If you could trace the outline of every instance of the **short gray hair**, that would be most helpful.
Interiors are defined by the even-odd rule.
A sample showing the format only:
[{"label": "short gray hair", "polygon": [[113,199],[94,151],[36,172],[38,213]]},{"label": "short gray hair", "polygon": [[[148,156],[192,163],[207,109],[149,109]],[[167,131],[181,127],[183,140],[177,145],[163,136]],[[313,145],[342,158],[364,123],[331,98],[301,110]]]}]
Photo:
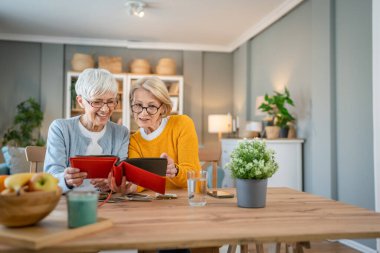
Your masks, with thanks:
[{"label": "short gray hair", "polygon": [[172,109],[172,105],[170,97],[168,91],[165,84],[162,80],[157,77],[146,77],[136,81],[133,85],[130,91],[130,104],[132,105],[133,100],[134,96],[134,92],[139,88],[142,88],[148,91],[153,94],[153,96],[157,99],[162,103],[162,107],[165,109],[163,115],[161,116],[165,117],[170,115]]},{"label": "short gray hair", "polygon": [[75,85],[76,94],[82,96],[85,98],[89,99],[93,97],[101,96],[107,93],[112,93],[117,96],[118,89],[118,85],[115,79],[112,74],[108,71],[104,69],[100,69],[88,68],[83,71],[79,76],[77,81]]}]

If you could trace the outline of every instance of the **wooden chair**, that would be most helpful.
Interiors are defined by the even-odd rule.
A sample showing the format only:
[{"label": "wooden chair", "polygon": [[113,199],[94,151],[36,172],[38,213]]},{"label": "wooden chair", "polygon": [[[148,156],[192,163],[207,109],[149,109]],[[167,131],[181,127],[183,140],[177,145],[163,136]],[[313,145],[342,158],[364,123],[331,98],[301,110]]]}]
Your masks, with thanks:
[{"label": "wooden chair", "polygon": [[221,150],[219,146],[217,147],[207,147],[199,148],[199,160],[204,163],[202,165],[202,170],[205,170],[211,163],[212,167],[212,188],[215,189],[217,188],[217,170],[218,170],[217,166],[221,156]]},{"label": "wooden chair", "polygon": [[27,146],[25,150],[26,158],[26,159],[30,164],[30,173],[36,173],[38,168],[38,164],[42,164],[44,162],[46,150],[46,147],[32,146]]}]

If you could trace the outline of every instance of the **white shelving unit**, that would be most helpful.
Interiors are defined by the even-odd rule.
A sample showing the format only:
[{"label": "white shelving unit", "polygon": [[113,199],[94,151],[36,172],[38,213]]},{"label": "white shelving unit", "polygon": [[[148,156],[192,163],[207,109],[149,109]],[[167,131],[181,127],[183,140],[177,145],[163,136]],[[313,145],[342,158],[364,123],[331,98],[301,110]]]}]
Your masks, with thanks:
[{"label": "white shelving unit", "polygon": [[[183,93],[184,85],[183,76],[173,75],[174,76],[158,75],[154,75],[118,74],[113,74],[119,85],[118,97],[119,103],[112,116],[111,120],[117,123],[127,126],[132,132],[137,130],[137,127],[134,123],[131,113],[129,101],[129,94],[132,83],[141,78],[146,77],[155,76],[164,81],[169,91],[169,93],[175,108],[173,108],[172,114],[183,114],[183,101],[184,91]],[[77,107],[75,100],[75,90],[73,90],[75,83],[80,73],[69,71],[66,76],[66,87],[65,110],[65,117],[68,118],[81,114],[83,110]]]}]

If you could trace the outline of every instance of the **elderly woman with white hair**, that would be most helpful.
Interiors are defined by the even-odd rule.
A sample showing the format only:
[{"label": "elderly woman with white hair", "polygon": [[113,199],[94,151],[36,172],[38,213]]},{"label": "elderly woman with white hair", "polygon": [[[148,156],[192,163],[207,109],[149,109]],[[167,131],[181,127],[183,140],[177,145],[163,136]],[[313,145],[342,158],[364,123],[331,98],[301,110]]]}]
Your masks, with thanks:
[{"label": "elderly woman with white hair", "polygon": [[[77,95],[76,99],[80,107],[84,109],[84,114],[68,119],[58,119],[53,121],[49,129],[47,143],[47,149],[44,166],[44,171],[52,174],[59,179],[59,185],[65,192],[75,187],[85,189],[99,189],[103,191],[109,191],[108,179],[85,179],[87,174],[76,168],[70,167],[69,158],[79,155],[112,155],[117,156],[122,159],[127,157],[128,153],[129,135],[128,129],[124,126],[119,125],[109,120],[118,103],[117,97],[118,87],[117,83],[111,73],[106,70],[100,69],[86,69],[80,74],[76,83],[75,88]],[[131,183],[127,188],[133,191]]]}]

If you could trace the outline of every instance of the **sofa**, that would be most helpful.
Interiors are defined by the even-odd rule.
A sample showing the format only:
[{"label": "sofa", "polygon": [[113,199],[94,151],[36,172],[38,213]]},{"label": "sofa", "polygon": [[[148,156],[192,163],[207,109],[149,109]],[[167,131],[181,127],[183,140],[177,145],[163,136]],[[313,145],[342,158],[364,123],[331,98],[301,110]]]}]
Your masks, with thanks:
[{"label": "sofa", "polygon": [[29,164],[26,160],[25,152],[25,148],[19,147],[17,147],[3,146],[1,150],[2,150],[2,154],[5,162],[0,164],[0,175],[13,174],[18,173],[29,172]]}]

